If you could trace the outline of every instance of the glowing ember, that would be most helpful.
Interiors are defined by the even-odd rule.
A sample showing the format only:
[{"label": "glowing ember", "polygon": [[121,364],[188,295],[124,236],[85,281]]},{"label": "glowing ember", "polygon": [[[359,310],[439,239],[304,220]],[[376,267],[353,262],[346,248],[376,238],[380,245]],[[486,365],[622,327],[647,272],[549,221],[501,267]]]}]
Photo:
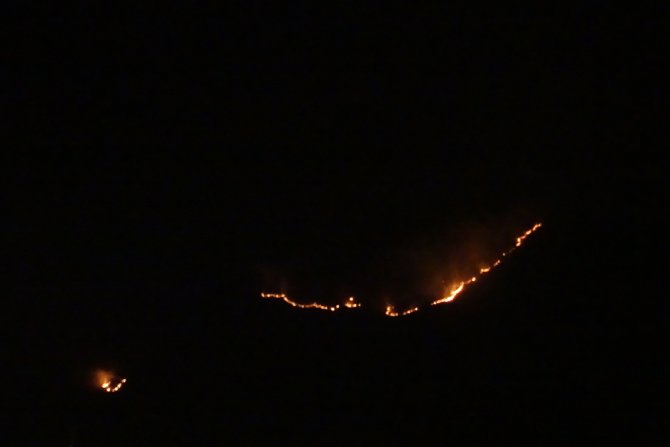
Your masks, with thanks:
[{"label": "glowing ember", "polygon": [[108,371],[97,371],[96,375],[99,388],[108,393],[115,393],[119,391],[127,381],[127,379],[116,376],[112,373]]},{"label": "glowing ember", "polygon": [[[451,302],[469,285],[477,281],[482,276],[488,273],[493,269],[502,263],[502,258],[506,257],[520,247],[527,238],[541,227],[543,223],[536,223],[535,225],[516,238],[515,246],[502,253],[499,258],[495,260],[490,264],[479,269],[479,274],[451,285],[445,292],[443,297],[430,303],[432,306]],[[294,307],[301,308],[308,308],[331,311],[333,312],[340,309],[340,305],[332,306],[323,305],[316,302],[307,304],[301,304],[290,299],[283,293],[261,293],[261,298],[272,299],[279,299]],[[405,316],[417,312],[420,307],[413,307],[400,312],[396,311],[395,307],[388,304],[385,310],[385,315],[392,317]],[[356,308],[360,308],[361,304],[356,302],[354,297],[350,297],[344,302],[343,306],[350,309]]]}]

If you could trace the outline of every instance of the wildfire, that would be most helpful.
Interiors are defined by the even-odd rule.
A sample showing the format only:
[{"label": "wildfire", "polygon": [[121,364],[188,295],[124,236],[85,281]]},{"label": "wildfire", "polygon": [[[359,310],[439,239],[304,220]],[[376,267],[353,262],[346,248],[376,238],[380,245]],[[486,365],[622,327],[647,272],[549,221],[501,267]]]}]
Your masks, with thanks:
[{"label": "wildfire", "polygon": [[538,223],[526,231],[520,236],[516,238],[515,246],[505,252],[502,253],[500,258],[496,259],[491,265],[480,268],[479,272],[479,276],[474,276],[464,281],[458,283],[451,287],[448,293],[442,298],[432,302],[431,305],[437,305],[452,302],[465,288],[467,286],[477,281],[478,278],[490,272],[494,268],[500,265],[503,262],[501,258],[510,255],[515,250],[522,245],[526,238],[539,229],[543,224]]},{"label": "wildfire", "polygon": [[[450,286],[445,292],[443,297],[430,303],[431,306],[452,302],[469,285],[476,282],[482,276],[488,273],[502,263],[502,259],[508,256],[521,246],[525,240],[542,226],[542,223],[537,223],[516,238],[515,246],[500,254],[500,257],[489,264],[479,268],[478,274],[467,279],[456,283]],[[301,304],[290,299],[283,293],[261,293],[261,297],[267,299],[279,299],[294,307],[301,308],[309,308],[329,311],[333,312],[340,309],[341,305],[329,306],[315,302],[307,304]],[[400,312],[396,310],[393,305],[387,305],[385,311],[385,315],[391,317],[396,317],[409,315],[420,310],[420,307],[413,307]],[[344,302],[343,306],[349,309],[360,308],[361,304],[355,301],[355,297],[350,297]]]},{"label": "wildfire", "polygon": [[[325,310],[333,312],[339,309],[341,305],[330,306],[324,305],[316,302],[307,304],[301,304],[296,302],[289,299],[287,295],[283,293],[261,293],[261,297],[267,299],[280,299],[290,305],[294,307],[307,309],[308,308],[323,310]],[[354,306],[359,307],[360,305]]]},{"label": "wildfire", "polygon": [[356,302],[354,297],[352,296],[347,299],[344,304],[345,307],[350,309],[359,308],[362,306],[361,304]]},{"label": "wildfire", "polygon": [[108,371],[97,371],[96,375],[99,388],[108,393],[115,393],[119,391],[127,381],[127,379],[116,376],[112,373]]},{"label": "wildfire", "polygon": [[420,307],[413,307],[401,312],[397,312],[394,307],[395,306],[389,305],[388,304],[385,311],[385,315],[391,317],[405,316],[413,313],[418,311]]}]

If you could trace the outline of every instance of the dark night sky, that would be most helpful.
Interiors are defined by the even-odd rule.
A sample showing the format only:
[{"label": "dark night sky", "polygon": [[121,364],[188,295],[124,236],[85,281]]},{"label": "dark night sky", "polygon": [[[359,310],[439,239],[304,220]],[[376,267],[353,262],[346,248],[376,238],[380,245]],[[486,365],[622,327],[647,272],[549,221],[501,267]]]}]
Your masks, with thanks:
[{"label": "dark night sky", "polygon": [[[39,413],[45,439],[66,438],[72,424],[97,446],[101,425],[119,425],[118,439],[160,439],[168,422],[176,443],[199,431],[203,439],[236,439],[243,427],[256,427],[259,433],[285,433],[292,414],[311,421],[310,441],[320,443],[335,423],[340,440],[365,432],[372,415],[384,425],[404,424],[430,437],[440,420],[466,431],[484,416],[499,434],[509,426],[490,415],[505,413],[517,421],[534,412],[543,434],[570,433],[598,412],[593,432],[624,420],[644,421],[636,432],[648,440],[661,440],[657,416],[667,409],[647,394],[649,383],[660,383],[660,328],[670,308],[660,297],[661,265],[650,265],[665,203],[661,180],[664,166],[654,156],[663,142],[661,10],[639,14],[606,6],[557,11],[458,8],[423,5],[377,8],[361,2],[347,6],[267,5],[261,2],[223,5],[205,2],[182,9],[80,5],[70,11],[25,6],[9,12],[10,61],[5,87],[7,174],[2,176],[10,210],[3,222],[8,257],[10,337],[20,391],[42,382],[20,408]],[[497,238],[518,233],[538,220],[546,227],[504,268],[454,306],[395,325],[371,315],[328,319],[257,300],[257,293],[278,277],[293,289],[330,298],[342,291],[361,293],[375,307],[386,283],[411,298],[424,278],[404,265],[407,252],[476,236]],[[77,382],[87,369],[108,361],[145,387],[109,404]],[[463,389],[445,388],[443,377],[464,381]],[[570,412],[580,424],[551,424]],[[186,408],[183,418],[156,409]],[[160,394],[161,387],[174,387],[174,400]],[[620,407],[601,396],[620,393]],[[462,359],[457,368],[443,362],[445,357]],[[55,421],[47,416],[56,409],[68,408]],[[221,382],[208,391],[202,377]],[[420,260],[442,256],[433,249]],[[561,395],[555,413],[548,403]]]}]

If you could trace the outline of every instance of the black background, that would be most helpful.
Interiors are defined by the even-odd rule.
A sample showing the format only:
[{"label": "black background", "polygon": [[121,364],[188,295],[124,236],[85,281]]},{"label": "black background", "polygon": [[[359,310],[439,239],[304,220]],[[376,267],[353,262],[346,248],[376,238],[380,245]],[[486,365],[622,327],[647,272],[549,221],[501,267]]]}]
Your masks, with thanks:
[{"label": "black background", "polygon": [[[663,148],[662,11],[633,12],[601,7],[554,11],[356,4],[326,7],[247,2],[243,5],[206,3],[181,7],[79,5],[71,10],[25,7],[9,11],[5,122],[7,218],[3,219],[8,296],[5,307],[9,400],[2,406],[18,436],[10,444],[92,445],[334,444],[381,443],[407,436],[418,444],[464,440],[495,443],[505,435],[520,435],[534,443],[629,435],[652,445],[661,441],[668,410],[661,389],[667,370],[661,334],[669,309],[660,287],[664,266],[653,258],[663,248],[664,166],[655,155]],[[516,235],[538,220],[545,226],[502,266],[452,303],[399,320],[383,317],[384,294],[392,290],[398,303],[414,304],[424,278],[401,261],[407,250],[442,238],[451,241],[470,228],[478,234]],[[259,291],[283,288],[330,303],[352,292],[366,304],[362,311],[326,314],[259,300]],[[110,367],[129,378],[119,395],[102,395],[88,385],[91,371]]]}]

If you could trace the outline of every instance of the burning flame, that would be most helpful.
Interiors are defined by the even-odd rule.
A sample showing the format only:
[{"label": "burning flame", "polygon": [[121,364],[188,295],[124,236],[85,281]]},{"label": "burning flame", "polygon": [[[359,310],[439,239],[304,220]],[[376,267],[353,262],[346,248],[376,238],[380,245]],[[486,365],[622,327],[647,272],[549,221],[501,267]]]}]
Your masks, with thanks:
[{"label": "burning flame", "polygon": [[395,306],[389,305],[388,304],[385,311],[385,315],[391,317],[405,316],[413,313],[418,311],[420,307],[413,307],[401,312],[397,312],[394,307]]},{"label": "burning flame", "polygon": [[526,231],[520,236],[516,238],[515,246],[507,251],[502,253],[500,258],[496,259],[491,265],[480,268],[478,276],[474,276],[464,281],[462,281],[452,286],[443,298],[436,300],[431,303],[432,306],[451,302],[465,289],[465,287],[477,281],[478,278],[490,272],[494,268],[500,265],[503,262],[501,258],[509,255],[515,250],[523,244],[524,240],[541,227],[542,223],[538,223]]},{"label": "burning flame", "polygon": [[127,379],[119,377],[108,371],[99,370],[96,374],[99,388],[108,393],[115,393],[119,391],[127,381]]},{"label": "burning flame", "polygon": [[349,297],[346,302],[345,300],[344,306],[347,308],[353,309],[354,308],[359,308],[362,306],[361,304],[356,302],[354,297]]},{"label": "burning flame", "polygon": [[[308,309],[314,309],[325,310],[333,312],[338,310],[342,307],[339,304],[334,306],[329,306],[317,303],[317,302],[306,304],[301,304],[291,300],[285,293],[261,293],[261,297],[267,299],[279,299],[294,307]],[[350,309],[359,308],[363,305],[358,303],[352,295],[344,302],[343,306]]]},{"label": "burning flame", "polygon": [[[521,246],[525,240],[542,226],[542,223],[537,223],[516,238],[515,246],[500,254],[499,258],[494,260],[491,264],[481,267],[477,275],[453,284],[445,293],[443,297],[430,303],[431,306],[452,302],[469,285],[476,282],[481,277],[500,265],[503,258],[508,256]],[[341,309],[340,305],[330,306],[317,303],[301,304],[290,299],[283,293],[261,293],[261,297],[267,299],[280,299],[293,307],[326,310],[333,312]],[[385,315],[391,317],[405,316],[419,311],[420,307],[414,307],[398,312],[393,305],[387,305],[385,311]],[[350,297],[344,302],[343,306],[350,309],[355,308],[360,308],[361,304],[356,302],[354,297]]]},{"label": "burning flame", "polygon": [[289,299],[287,295],[283,293],[261,293],[261,298],[272,299],[280,299],[290,305],[294,307],[307,309],[311,308],[323,310],[336,311],[341,307],[339,305],[333,306],[328,306],[320,304],[316,302],[307,304],[301,304],[296,302]]}]

